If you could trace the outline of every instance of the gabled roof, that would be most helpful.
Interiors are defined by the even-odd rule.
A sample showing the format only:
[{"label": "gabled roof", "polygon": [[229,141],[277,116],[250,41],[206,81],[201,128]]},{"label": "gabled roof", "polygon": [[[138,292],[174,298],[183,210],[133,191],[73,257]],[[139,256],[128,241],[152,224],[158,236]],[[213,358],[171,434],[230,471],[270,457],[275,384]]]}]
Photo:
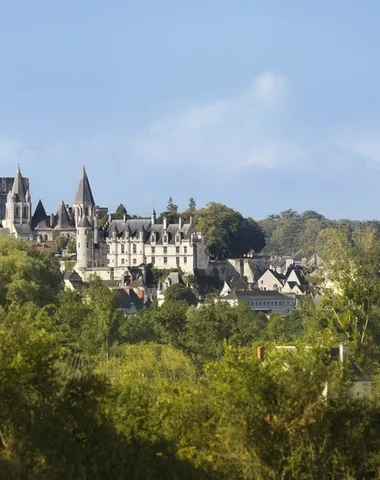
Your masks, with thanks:
[{"label": "gabled roof", "polygon": [[30,225],[28,224],[14,224],[14,227],[16,231],[19,236],[30,236],[32,235],[32,231]]},{"label": "gabled roof", "polygon": [[12,195],[14,195],[17,202],[25,202],[26,190],[23,178],[20,169],[18,165],[12,188]]},{"label": "gabled roof", "polygon": [[95,202],[85,168],[83,166],[82,174],[75,197],[74,204],[90,206],[95,206]]}]

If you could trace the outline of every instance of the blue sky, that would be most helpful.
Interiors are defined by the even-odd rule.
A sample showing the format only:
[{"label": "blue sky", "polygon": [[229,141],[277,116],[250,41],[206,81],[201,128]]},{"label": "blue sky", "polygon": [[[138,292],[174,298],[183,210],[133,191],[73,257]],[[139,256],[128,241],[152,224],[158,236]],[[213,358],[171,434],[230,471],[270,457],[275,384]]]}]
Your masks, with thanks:
[{"label": "blue sky", "polygon": [[380,3],[375,0],[285,0],[191,0],[98,1],[0,0],[0,176],[12,176],[19,161],[24,175],[30,176],[34,205],[41,197],[49,211],[56,210],[61,199],[72,203],[82,164],[86,165],[96,201],[113,209],[122,201],[130,213],[148,216],[153,204],[158,212],[164,210],[169,195],[184,210],[191,195],[200,207],[210,201],[221,202],[257,219],[288,208],[297,210],[314,209],[332,218],[380,219],[380,32],[378,26]]}]

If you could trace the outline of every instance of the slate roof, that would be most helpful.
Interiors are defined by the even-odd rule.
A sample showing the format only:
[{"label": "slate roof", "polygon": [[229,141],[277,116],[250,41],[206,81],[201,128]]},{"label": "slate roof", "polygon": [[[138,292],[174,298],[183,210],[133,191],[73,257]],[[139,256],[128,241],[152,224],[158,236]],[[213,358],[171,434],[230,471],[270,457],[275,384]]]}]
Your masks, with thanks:
[{"label": "slate roof", "polygon": [[75,197],[74,204],[89,206],[95,206],[95,202],[85,168],[83,166],[82,174]]},{"label": "slate roof", "polygon": [[[186,240],[190,239],[192,233],[195,233],[194,227],[192,223],[182,225],[180,229],[180,224],[171,224],[167,225],[166,233],[164,230],[163,224],[152,224],[150,219],[130,219],[126,220],[112,220],[107,231],[109,237],[113,232],[120,238],[125,238],[128,234],[130,238],[138,238],[140,232],[143,232],[143,238],[145,243],[158,245],[163,244],[163,236],[165,232],[168,236],[168,244],[175,244],[176,235],[179,233],[182,239]],[[155,234],[155,241],[152,241],[152,234]]]},{"label": "slate roof", "polygon": [[84,287],[86,285],[85,284],[79,274],[74,270],[72,271],[66,271],[64,274],[64,280],[70,282],[74,289],[78,290]]},{"label": "slate roof", "polygon": [[239,291],[235,292],[236,298],[247,301],[252,300],[289,300],[289,297],[278,292],[274,291],[255,289],[251,291]]},{"label": "slate roof", "polygon": [[30,236],[32,235],[32,231],[30,225],[28,224],[14,224],[14,227],[18,235],[23,236]]},{"label": "slate roof", "polygon": [[123,312],[123,313],[131,315],[136,313],[144,307],[144,303],[142,299],[140,299],[133,289],[129,288],[120,288],[116,290],[119,297],[119,307]]},{"label": "slate roof", "polygon": [[33,215],[31,225],[32,225],[32,229],[35,229],[41,222],[45,222],[47,228],[47,224],[46,224],[48,216],[47,217],[46,211],[41,200],[40,199]]},{"label": "slate roof", "polygon": [[14,195],[17,202],[25,202],[26,200],[26,187],[23,178],[21,174],[20,167],[18,166],[12,188],[12,195]]},{"label": "slate roof", "polygon": [[74,229],[75,227],[73,221],[70,216],[66,206],[63,200],[58,210],[58,219],[57,224],[54,229]]},{"label": "slate roof", "polygon": [[78,227],[87,228],[92,228],[92,226],[87,216],[82,216],[81,220],[78,225]]}]

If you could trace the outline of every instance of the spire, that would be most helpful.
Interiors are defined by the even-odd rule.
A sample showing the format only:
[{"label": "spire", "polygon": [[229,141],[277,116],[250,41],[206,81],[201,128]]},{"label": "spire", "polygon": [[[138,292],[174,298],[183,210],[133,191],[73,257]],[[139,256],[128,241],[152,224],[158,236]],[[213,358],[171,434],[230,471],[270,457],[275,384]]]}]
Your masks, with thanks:
[{"label": "spire", "polygon": [[15,178],[13,184],[12,191],[12,195],[18,203],[19,202],[25,202],[25,190],[24,181],[21,173],[20,166],[18,165]]},{"label": "spire", "polygon": [[151,216],[151,223],[153,226],[156,222],[156,213],[154,208],[153,208]]},{"label": "spire", "polygon": [[74,204],[76,205],[95,206],[95,202],[93,196],[89,182],[85,168],[83,166],[82,175],[78,187],[75,198]]},{"label": "spire", "polygon": [[73,223],[71,219],[67,210],[67,208],[63,200],[62,200],[61,204],[58,210],[58,220],[56,228],[58,229],[63,228],[73,228]]}]

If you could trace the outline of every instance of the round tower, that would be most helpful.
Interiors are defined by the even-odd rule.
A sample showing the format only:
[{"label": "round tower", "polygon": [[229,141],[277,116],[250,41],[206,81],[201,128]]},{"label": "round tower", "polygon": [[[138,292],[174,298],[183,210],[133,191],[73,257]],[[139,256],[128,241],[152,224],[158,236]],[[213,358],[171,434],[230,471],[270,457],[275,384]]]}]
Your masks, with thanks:
[{"label": "round tower", "polygon": [[86,216],[83,216],[77,227],[77,236],[76,240],[77,250],[77,260],[76,269],[82,270],[93,266],[92,258],[93,246],[93,234],[92,227]]}]

